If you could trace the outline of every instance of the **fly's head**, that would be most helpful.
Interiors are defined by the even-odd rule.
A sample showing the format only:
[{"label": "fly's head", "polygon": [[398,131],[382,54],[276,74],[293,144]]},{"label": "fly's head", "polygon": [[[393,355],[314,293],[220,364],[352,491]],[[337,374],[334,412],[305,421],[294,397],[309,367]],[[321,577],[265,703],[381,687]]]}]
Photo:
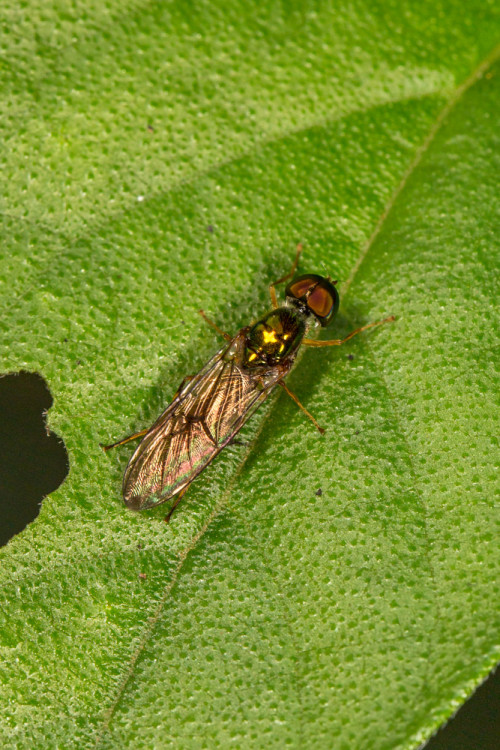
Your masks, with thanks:
[{"label": "fly's head", "polygon": [[339,304],[339,295],[335,287],[335,283],[328,278],[314,274],[307,274],[294,278],[287,286],[285,292],[287,303],[298,309],[302,313],[307,316],[311,315],[323,326],[329,325],[338,310]]}]

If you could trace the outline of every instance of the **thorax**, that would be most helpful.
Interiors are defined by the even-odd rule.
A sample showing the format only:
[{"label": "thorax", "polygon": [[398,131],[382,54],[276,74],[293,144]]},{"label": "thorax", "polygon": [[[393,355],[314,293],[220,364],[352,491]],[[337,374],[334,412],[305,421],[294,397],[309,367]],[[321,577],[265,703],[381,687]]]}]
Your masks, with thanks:
[{"label": "thorax", "polygon": [[288,359],[293,359],[306,331],[306,324],[305,317],[299,312],[290,307],[284,306],[271,311],[252,325],[246,336],[243,366],[250,368],[264,365],[271,366],[279,364]]}]

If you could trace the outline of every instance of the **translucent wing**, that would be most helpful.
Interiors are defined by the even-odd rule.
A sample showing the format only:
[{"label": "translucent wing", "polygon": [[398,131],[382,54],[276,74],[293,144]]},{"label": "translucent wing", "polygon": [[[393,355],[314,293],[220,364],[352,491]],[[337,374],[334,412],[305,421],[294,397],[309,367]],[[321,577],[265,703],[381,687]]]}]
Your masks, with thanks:
[{"label": "translucent wing", "polygon": [[260,368],[249,370],[241,366],[244,337],[241,331],[230,344],[215,355],[199,373],[181,389],[169,406],[147,433],[132,457],[126,470],[123,482],[123,494],[125,502],[132,509],[139,510],[150,508],[169,499],[189,484],[224,447],[269,394],[275,384],[285,373],[262,372]]}]

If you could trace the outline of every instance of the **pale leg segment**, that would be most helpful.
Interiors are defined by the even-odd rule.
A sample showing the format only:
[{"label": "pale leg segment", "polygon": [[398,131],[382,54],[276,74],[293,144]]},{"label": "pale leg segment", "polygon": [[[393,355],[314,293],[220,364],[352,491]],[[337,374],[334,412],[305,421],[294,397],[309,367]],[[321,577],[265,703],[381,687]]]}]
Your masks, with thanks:
[{"label": "pale leg segment", "polygon": [[131,441],[142,437],[148,432],[149,428],[147,428],[126,437],[112,444],[108,445],[99,444],[101,448],[105,451],[107,451],[113,448],[118,446],[123,445]]},{"label": "pale leg segment", "polygon": [[167,514],[164,519],[165,523],[169,523],[171,517],[174,511],[182,499],[187,490],[189,486],[189,484],[188,484],[179,492],[174,503]]},{"label": "pale leg segment", "polygon": [[312,422],[321,434],[325,434],[325,428],[322,428],[316,420],[312,415],[301,403],[298,398],[288,387],[283,381],[279,381],[278,385],[282,387],[285,392],[286,392],[305,414]]},{"label": "pale leg segment", "polygon": [[303,338],[302,342],[304,345],[314,347],[322,347],[327,346],[340,345],[346,342],[356,335],[366,330],[386,323],[395,321],[396,317],[393,315],[385,319],[368,324],[353,331],[343,339],[329,340],[319,340]]},{"label": "pale leg segment", "polygon": [[232,341],[232,337],[217,326],[218,325],[208,317],[203,310],[199,310],[198,312],[208,325],[209,325],[221,336],[228,341]]}]

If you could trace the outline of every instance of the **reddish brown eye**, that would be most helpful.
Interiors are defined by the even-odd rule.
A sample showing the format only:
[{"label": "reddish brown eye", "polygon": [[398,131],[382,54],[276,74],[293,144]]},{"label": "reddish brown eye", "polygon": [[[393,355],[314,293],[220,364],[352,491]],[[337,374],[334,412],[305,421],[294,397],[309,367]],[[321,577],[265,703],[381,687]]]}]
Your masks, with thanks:
[{"label": "reddish brown eye", "polygon": [[305,296],[310,289],[318,282],[310,277],[306,277],[304,278],[300,278],[296,281],[291,283],[288,287],[286,293],[299,299]]},{"label": "reddish brown eye", "polygon": [[334,300],[328,290],[318,285],[310,294],[307,301],[308,307],[320,318],[326,318],[330,313],[334,304]]}]

